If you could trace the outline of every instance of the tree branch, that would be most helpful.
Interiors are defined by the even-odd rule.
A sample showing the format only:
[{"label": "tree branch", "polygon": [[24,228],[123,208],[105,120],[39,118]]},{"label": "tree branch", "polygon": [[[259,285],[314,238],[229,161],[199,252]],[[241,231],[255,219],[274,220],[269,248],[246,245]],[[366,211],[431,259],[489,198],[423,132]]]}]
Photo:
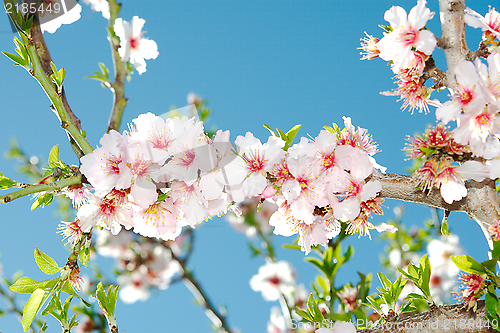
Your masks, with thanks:
[{"label": "tree branch", "polygon": [[411,176],[388,173],[374,175],[371,179],[380,181],[382,185],[382,189],[379,196],[383,198],[397,199],[402,201],[418,203],[433,207],[450,211],[463,212],[467,214],[478,223],[490,245],[491,237],[487,230],[490,225],[497,223],[500,218],[500,197],[496,190],[494,181],[490,179],[485,180],[481,182],[472,181],[468,181],[465,185],[467,189],[467,196],[461,200],[449,204],[444,201],[439,190],[433,189],[427,193],[416,189],[418,185],[416,181]]},{"label": "tree branch", "polygon": [[128,73],[126,63],[123,62],[119,54],[118,49],[120,45],[120,42],[118,38],[114,33],[113,29],[116,19],[118,18],[121,5],[117,4],[116,0],[108,0],[110,11],[110,15],[108,31],[108,37],[110,44],[112,53],[115,77],[115,82],[109,85],[113,95],[113,106],[108,123],[107,133],[108,133],[112,130],[119,130],[124,109],[126,107],[128,100],[125,96],[124,90],[125,80]]},{"label": "tree branch", "polygon": [[458,62],[471,56],[472,52],[467,47],[465,36],[465,28],[464,17],[465,1],[463,0],[439,0],[441,25],[442,29],[442,36],[439,40],[439,46],[443,48],[445,53],[447,65],[446,79],[445,82],[447,87],[452,88],[456,86],[455,74],[454,70]]},{"label": "tree branch", "polygon": [[[59,93],[50,78],[53,73],[51,66],[52,60],[48,49],[45,43],[43,35],[41,31],[37,16],[35,15],[33,25],[30,32],[30,37],[26,37],[20,32],[20,36],[25,44],[31,60],[33,68],[33,75],[38,81],[51,101],[56,112],[61,122],[61,127],[67,131],[71,145],[78,157],[82,156],[93,151],[93,149],[82,134],[80,121],[73,112],[69,105],[64,90],[64,86]],[[75,140],[77,145],[73,144]]]},{"label": "tree branch", "polygon": [[54,182],[45,184],[33,185],[27,187],[17,191],[1,196],[0,197],[0,204],[11,202],[11,201],[28,195],[46,191],[54,191],[71,185],[82,184],[82,178],[81,173],[77,175]]},{"label": "tree branch", "polygon": [[479,300],[477,312],[467,311],[463,304],[448,305],[440,307],[434,311],[428,311],[405,319],[397,322],[393,322],[385,323],[377,327],[358,331],[358,332],[369,333],[414,333],[418,332],[423,333],[434,333],[438,332],[455,333],[481,333],[498,332],[491,327],[485,316],[486,310],[484,301]]},{"label": "tree branch", "polygon": [[166,248],[170,251],[172,258],[178,262],[181,267],[182,271],[182,278],[186,286],[191,292],[195,297],[196,300],[199,305],[205,308],[205,312],[207,316],[212,322],[216,328],[218,332],[225,333],[232,333],[226,322],[226,318],[218,311],[205,294],[203,290],[193,275],[186,266],[186,261],[178,257],[175,253],[170,247],[167,242],[163,242]]}]

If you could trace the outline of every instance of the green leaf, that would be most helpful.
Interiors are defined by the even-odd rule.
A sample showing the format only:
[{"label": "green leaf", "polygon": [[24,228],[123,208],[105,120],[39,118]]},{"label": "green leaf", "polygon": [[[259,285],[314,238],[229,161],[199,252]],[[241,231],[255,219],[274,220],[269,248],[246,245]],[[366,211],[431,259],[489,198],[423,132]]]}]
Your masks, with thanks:
[{"label": "green leaf", "polygon": [[89,307],[93,305],[87,301],[80,296],[74,289],[70,282],[68,280],[66,281],[65,281],[62,287],[62,291],[70,295],[78,298],[83,302],[85,306]]},{"label": "green leaf", "polygon": [[392,283],[383,273],[379,272],[377,273],[380,281],[381,282],[384,289],[387,289],[392,287]]},{"label": "green leaf", "polygon": [[428,258],[428,254],[426,254],[421,258],[420,263],[420,268],[419,285],[418,287],[423,291],[426,296],[430,296],[430,288],[429,286],[431,273],[431,269],[430,262]]},{"label": "green leaf", "polygon": [[499,258],[495,258],[481,262],[481,265],[487,269],[492,272],[495,272],[497,263]]},{"label": "green leaf", "polygon": [[37,289],[42,289],[48,291],[52,290],[52,289],[56,284],[58,282],[59,278],[45,280],[43,281],[35,281],[30,278],[26,277],[20,277],[15,283],[10,286],[10,288],[13,292],[22,293],[33,293]]},{"label": "green leaf", "polygon": [[444,235],[449,235],[449,232],[448,225],[447,221],[443,221],[443,223],[441,225],[441,234]]},{"label": "green leaf", "polygon": [[315,319],[311,317],[306,311],[302,310],[296,310],[297,315],[298,315],[307,320],[311,322],[315,321],[313,320]]},{"label": "green leaf", "polygon": [[38,207],[42,205],[42,206],[46,206],[50,204],[52,202],[53,198],[53,194],[51,193],[44,193],[39,196],[36,201],[32,204],[31,209],[32,211]]},{"label": "green leaf", "polygon": [[423,295],[415,293],[411,293],[407,295],[404,299],[405,300],[412,299],[416,299],[427,300],[427,297]]},{"label": "green leaf", "polygon": [[14,186],[18,183],[16,182],[11,180],[5,176],[1,173],[0,174],[0,190],[4,190]]},{"label": "green leaf", "polygon": [[451,256],[451,258],[458,268],[465,272],[473,274],[483,274],[487,273],[484,267],[478,262],[474,259],[468,255],[453,255],[455,256]]},{"label": "green leaf", "polygon": [[281,130],[278,128],[275,129],[277,130],[279,134],[281,139],[286,142],[287,138],[286,134]]},{"label": "green leaf", "polygon": [[291,146],[298,131],[300,130],[301,126],[302,125],[296,125],[286,133],[286,142],[284,148],[285,152]]},{"label": "green leaf", "polygon": [[14,65],[22,66],[23,67],[27,66],[27,65],[24,59],[18,55],[9,53],[4,51],[1,52],[7,57],[14,62]]},{"label": "green leaf", "polygon": [[497,304],[498,300],[490,293],[488,293],[485,298],[485,306],[489,314],[493,316],[498,316],[497,313]]},{"label": "green leaf", "polygon": [[262,126],[265,127],[273,136],[278,137],[280,136],[278,135],[271,129],[269,125],[265,124]]},{"label": "green leaf", "polygon": [[383,312],[379,303],[371,296],[366,296],[367,299],[370,304],[367,305],[374,309],[377,313],[382,314],[383,314]]},{"label": "green leaf", "polygon": [[58,266],[55,260],[37,248],[35,248],[34,257],[35,255],[35,260],[38,266],[45,274],[50,275],[58,273],[61,269]]},{"label": "green leaf", "polygon": [[50,167],[54,168],[55,166],[56,168],[56,162],[60,161],[59,160],[59,144],[56,144],[51,150],[49,156],[49,160],[48,160]]},{"label": "green leaf", "polygon": [[398,312],[401,313],[412,312],[417,310],[417,308],[411,303],[413,302],[407,302],[402,306]]},{"label": "green leaf", "polygon": [[326,273],[323,264],[319,259],[315,258],[305,258],[305,260],[313,264],[314,265],[322,272],[326,275],[328,276],[327,271]]},{"label": "green leaf", "polygon": [[60,80],[61,86],[63,82],[65,77],[66,73],[64,68],[61,68],[58,72],[59,82]]},{"label": "green leaf", "polygon": [[45,291],[41,289],[36,289],[32,294],[29,299],[24,308],[23,312],[22,321],[22,326],[25,333],[29,328],[39,309],[44,297]]}]

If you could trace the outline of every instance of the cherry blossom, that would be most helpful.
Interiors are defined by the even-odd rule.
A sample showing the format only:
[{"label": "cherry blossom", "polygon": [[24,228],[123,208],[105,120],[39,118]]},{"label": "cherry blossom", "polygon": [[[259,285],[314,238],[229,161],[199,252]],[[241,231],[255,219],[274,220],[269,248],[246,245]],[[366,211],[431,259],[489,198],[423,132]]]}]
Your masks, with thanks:
[{"label": "cherry blossom", "polygon": [[[464,60],[460,60],[455,68],[455,74],[458,85],[452,95],[452,100],[447,102],[436,110],[436,118],[446,124],[450,121],[457,119],[461,112],[465,114],[474,114],[483,110],[485,106],[486,102],[479,76],[473,63]],[[481,61],[477,60],[476,65]]]},{"label": "cherry blossom", "polygon": [[80,171],[85,174],[87,179],[92,185],[98,195],[103,195],[112,190],[117,184],[120,178],[120,171],[126,167],[126,139],[116,131],[112,130],[109,134],[105,134],[100,141],[101,147],[97,148],[90,154],[84,156],[80,159],[81,163]]},{"label": "cherry blossom", "polygon": [[250,280],[250,285],[253,291],[262,292],[262,297],[267,301],[277,301],[283,294],[287,299],[290,298],[295,288],[296,283],[291,265],[285,261],[280,261],[278,262],[269,262],[259,268],[258,274],[253,276]]},{"label": "cherry blossom", "polygon": [[473,309],[474,313],[477,309],[477,300],[483,296],[486,292],[486,287],[485,276],[480,275],[476,274],[464,274],[460,276],[460,281],[464,284],[465,288],[462,288],[460,296],[463,302],[467,305],[467,309]]},{"label": "cherry blossom", "polygon": [[120,47],[118,51],[123,61],[129,61],[140,74],[144,73],[146,70],[146,64],[145,60],[152,59],[156,59],[159,54],[156,42],[143,37],[143,33],[141,31],[146,21],[135,15],[130,23],[120,18],[116,19],[113,29],[115,33],[120,39]]},{"label": "cherry blossom", "polygon": [[484,17],[470,8],[465,8],[465,14],[464,19],[465,23],[472,27],[477,28],[481,28],[484,33],[483,40],[486,32],[489,32],[495,36],[495,37],[500,39],[500,14],[493,8],[489,8],[488,13]]},{"label": "cherry blossom", "polygon": [[418,0],[416,6],[414,6],[408,15],[404,9],[398,6],[394,6],[385,13],[384,19],[390,23],[392,31],[387,33],[376,45],[379,52],[379,57],[387,61],[393,61],[392,69],[396,74],[402,69],[408,67],[415,57],[413,49],[428,55],[432,54],[437,42],[433,34],[427,30],[421,30],[429,20],[435,15],[427,8],[425,0]]}]

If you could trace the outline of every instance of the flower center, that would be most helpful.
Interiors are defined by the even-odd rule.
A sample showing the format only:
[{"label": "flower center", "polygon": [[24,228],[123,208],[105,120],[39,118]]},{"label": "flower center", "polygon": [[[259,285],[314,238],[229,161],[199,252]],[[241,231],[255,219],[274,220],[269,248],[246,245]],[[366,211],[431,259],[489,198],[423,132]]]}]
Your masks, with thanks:
[{"label": "flower center", "polygon": [[135,51],[138,49],[140,41],[140,38],[134,37],[132,37],[130,41],[130,45],[132,50]]}]

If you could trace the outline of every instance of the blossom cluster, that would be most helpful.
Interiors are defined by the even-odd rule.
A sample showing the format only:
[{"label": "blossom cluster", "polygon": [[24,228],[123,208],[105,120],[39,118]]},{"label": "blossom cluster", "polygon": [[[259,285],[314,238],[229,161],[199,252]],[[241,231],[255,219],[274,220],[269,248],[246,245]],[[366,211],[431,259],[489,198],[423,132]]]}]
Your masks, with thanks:
[{"label": "blossom cluster", "polygon": [[98,254],[107,257],[114,258],[119,272],[118,279],[120,286],[119,298],[126,303],[133,303],[137,301],[143,301],[149,298],[149,292],[151,288],[166,289],[171,283],[173,278],[181,272],[181,268],[177,261],[173,260],[169,250],[161,244],[157,243],[149,242],[144,239],[140,241],[130,232],[122,232],[118,235],[114,236],[107,230],[98,230],[95,247]]},{"label": "blossom cluster", "polygon": [[235,140],[235,148],[229,141],[229,132],[220,130],[211,138],[205,134],[202,122],[194,119],[162,118],[148,112],[133,120],[130,130],[121,134],[115,131],[104,135],[94,152],[81,158],[81,171],[92,186],[93,191],[86,194],[87,202],[78,209],[77,217],[82,230],[87,233],[95,224],[116,234],[124,227],[144,236],[172,240],[178,236],[184,226],[194,227],[215,215],[223,215],[229,210],[240,212],[237,204],[249,198],[256,197],[276,204],[278,208],[269,219],[275,234],[287,236],[299,234],[299,244],[307,254],[314,245],[324,245],[341,231],[340,221],[348,223],[347,233],[369,234],[370,229],[395,231],[394,227],[385,224],[375,227],[367,220],[372,213],[381,214],[381,199],[376,196],[381,189],[380,181],[370,179],[376,168],[383,169],[372,157],[378,151],[366,129],[353,127],[349,118],[344,117],[345,128],[341,130],[325,129],[314,139],[301,138],[300,142],[285,150],[285,141],[273,134],[264,145],[249,132]]},{"label": "blossom cluster", "polygon": [[[460,60],[450,75],[456,75],[457,87],[448,87],[451,93],[451,100],[443,104],[436,100],[432,101],[428,98],[432,91],[444,86],[444,73],[435,67],[432,53],[437,44],[437,40],[431,32],[425,29],[425,23],[435,15],[426,6],[426,0],[418,0],[408,15],[402,7],[394,6],[385,12],[384,19],[391,24],[385,27],[384,37],[380,39],[368,35],[362,41],[363,59],[373,59],[378,57],[389,62],[397,80],[398,91],[383,93],[387,95],[399,95],[404,99],[403,108],[428,112],[428,105],[437,106],[436,117],[439,122],[436,127],[430,129],[423,135],[410,139],[409,155],[413,158],[424,158],[424,165],[415,172],[414,176],[421,190],[430,192],[433,188],[439,189],[444,200],[450,204],[454,201],[459,201],[467,195],[465,182],[469,180],[482,181],[486,178],[497,179],[500,175],[500,84],[500,57],[498,40],[500,36],[500,14],[491,8],[485,18],[469,8],[464,9],[465,21],[469,26],[483,29],[483,47],[488,49],[487,66],[478,57],[474,62]],[[437,83],[433,88],[425,88],[425,80],[433,76]],[[445,126],[451,121],[456,121],[457,127],[450,132]]]},{"label": "blossom cluster", "polygon": [[431,56],[437,43],[435,36],[430,31],[425,29],[425,25],[434,15],[426,5],[426,0],[418,0],[416,6],[407,14],[405,10],[398,6],[393,6],[385,13],[384,18],[390,25],[385,27],[384,37],[380,39],[368,35],[363,39],[361,48],[364,52],[363,59],[373,59],[378,57],[389,62],[393,71],[396,75],[398,87],[397,91],[383,93],[389,95],[399,95],[404,101],[402,108],[405,109],[409,107],[412,113],[416,108],[419,112],[429,112],[428,104],[434,104],[429,98],[432,89],[427,89],[422,78],[427,61]]}]

